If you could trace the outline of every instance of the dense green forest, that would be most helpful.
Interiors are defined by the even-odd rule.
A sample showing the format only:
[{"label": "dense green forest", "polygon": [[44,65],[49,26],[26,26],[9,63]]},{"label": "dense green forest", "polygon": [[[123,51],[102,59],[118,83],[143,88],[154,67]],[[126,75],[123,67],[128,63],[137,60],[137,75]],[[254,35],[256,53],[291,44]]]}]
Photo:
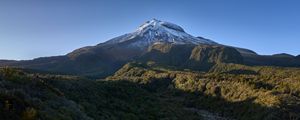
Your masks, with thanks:
[{"label": "dense green forest", "polygon": [[119,120],[117,119],[134,120],[143,119],[147,120],[160,118],[163,119],[191,119],[200,118],[202,117],[185,109],[184,110],[182,104],[172,103],[162,100],[153,93],[144,88],[138,84],[126,81],[99,81],[91,80],[74,76],[55,75],[31,73],[30,71],[10,68],[1,69],[0,90],[0,118],[6,120],[33,120],[37,119],[48,120],[79,120],[106,119]]},{"label": "dense green forest", "polygon": [[[205,109],[220,113],[225,116],[229,116],[238,119],[251,119],[255,120],[260,119],[299,119],[300,111],[300,69],[292,68],[268,67],[253,67],[235,64],[217,64],[208,72],[199,72],[186,69],[182,70],[157,66],[153,63],[149,62],[148,64],[132,63],[126,65],[113,76],[106,79],[111,80],[124,81],[122,80],[130,81],[141,84],[150,85],[160,92],[167,92],[172,93],[178,91],[185,93],[180,95],[167,94],[172,98],[182,98],[184,103],[189,107],[200,109]],[[156,88],[159,86],[165,86],[166,90]]]},{"label": "dense green forest", "polygon": [[105,79],[93,80],[82,77],[66,75],[57,75],[23,69],[11,68],[1,68],[0,73],[0,118],[7,120],[33,120],[37,119],[46,120],[86,120],[113,119],[138,120],[142,119],[147,120],[159,119],[174,120],[180,120],[209,119],[211,115],[221,119],[231,119],[254,120],[260,119],[273,120],[279,119],[286,120],[296,120],[300,118],[300,69],[294,68],[270,67],[254,67],[235,64],[218,64],[214,66],[207,72],[194,71],[187,69],[177,69],[173,67],[164,67],[157,65],[153,62],[143,63],[133,62],[127,64],[114,74]]}]

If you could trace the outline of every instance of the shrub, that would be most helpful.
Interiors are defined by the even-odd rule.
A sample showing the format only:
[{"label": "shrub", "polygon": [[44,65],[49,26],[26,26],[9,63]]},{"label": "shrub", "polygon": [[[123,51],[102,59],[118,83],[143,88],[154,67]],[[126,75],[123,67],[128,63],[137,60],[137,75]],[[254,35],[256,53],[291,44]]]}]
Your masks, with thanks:
[{"label": "shrub", "polygon": [[37,117],[37,112],[34,108],[30,107],[26,108],[24,112],[22,114],[22,120],[35,120]]}]

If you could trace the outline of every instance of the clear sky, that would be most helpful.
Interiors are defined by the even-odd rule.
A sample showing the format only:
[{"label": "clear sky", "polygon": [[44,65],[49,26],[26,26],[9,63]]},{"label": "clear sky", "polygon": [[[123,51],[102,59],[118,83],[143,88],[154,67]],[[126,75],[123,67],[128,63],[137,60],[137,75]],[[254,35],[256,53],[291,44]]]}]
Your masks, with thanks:
[{"label": "clear sky", "polygon": [[0,0],[0,59],[30,59],[38,57],[47,56],[63,55],[77,48],[90,45],[94,45],[105,41],[109,39],[126,33],[135,31],[137,27],[146,21],[155,18],[177,24],[183,27],[189,33],[195,36],[202,36],[223,44],[247,48],[251,49],[260,54],[264,54],[287,53],[295,55],[300,54],[300,0]]}]

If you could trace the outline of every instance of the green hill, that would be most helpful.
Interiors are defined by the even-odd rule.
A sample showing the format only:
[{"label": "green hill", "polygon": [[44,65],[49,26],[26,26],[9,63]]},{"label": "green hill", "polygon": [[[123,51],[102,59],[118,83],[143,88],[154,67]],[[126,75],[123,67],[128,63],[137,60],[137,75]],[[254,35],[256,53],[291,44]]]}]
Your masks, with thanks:
[{"label": "green hill", "polygon": [[153,62],[162,66],[171,66],[183,69],[189,69],[205,71],[209,70],[212,66],[218,63],[243,63],[243,58],[238,51],[234,48],[222,46],[200,45],[188,45],[190,44],[185,45],[163,44],[157,44],[150,47],[147,53],[140,57],[141,58],[137,61],[141,61],[145,63],[148,62]]}]

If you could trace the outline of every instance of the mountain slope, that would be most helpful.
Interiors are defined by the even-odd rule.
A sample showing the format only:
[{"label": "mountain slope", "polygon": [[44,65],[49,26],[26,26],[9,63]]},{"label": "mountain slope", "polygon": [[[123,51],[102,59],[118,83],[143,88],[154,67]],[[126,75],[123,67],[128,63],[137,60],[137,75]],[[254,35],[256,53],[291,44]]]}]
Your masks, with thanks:
[{"label": "mountain slope", "polygon": [[141,56],[138,60],[146,62],[153,62],[156,64],[167,66],[172,66],[178,68],[185,69],[202,70],[206,71],[208,70],[214,65],[218,63],[243,63],[243,58],[237,50],[233,48],[224,46],[199,45],[193,45],[189,44],[185,45],[165,44],[157,44],[150,47],[149,48],[148,52]]}]

